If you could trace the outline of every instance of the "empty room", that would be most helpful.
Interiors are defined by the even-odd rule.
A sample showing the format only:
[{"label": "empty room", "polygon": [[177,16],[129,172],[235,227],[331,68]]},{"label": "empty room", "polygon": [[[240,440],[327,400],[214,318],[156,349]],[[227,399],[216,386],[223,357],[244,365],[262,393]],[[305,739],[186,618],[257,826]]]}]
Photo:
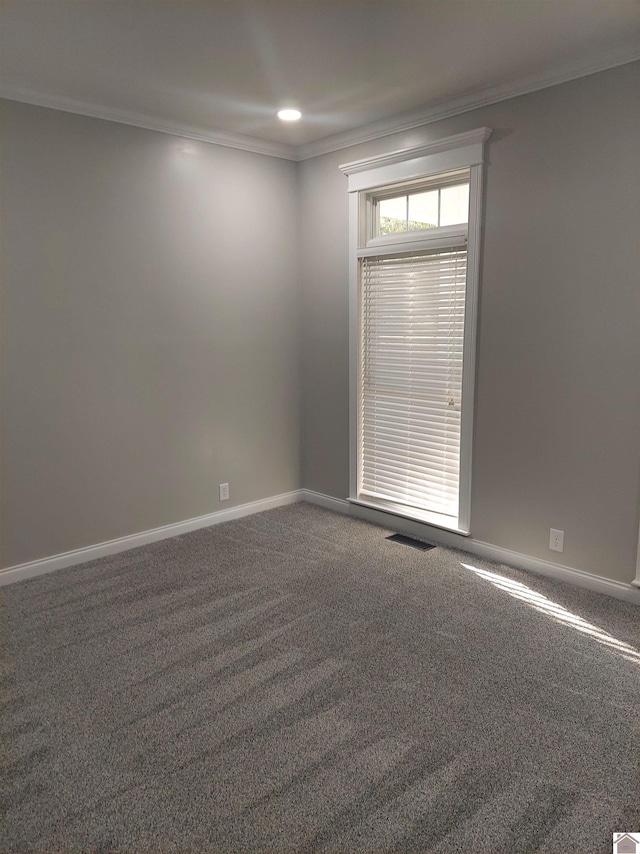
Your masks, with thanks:
[{"label": "empty room", "polygon": [[640,1],[624,0],[0,0],[0,668],[0,852],[227,852],[395,852],[495,854],[640,853],[640,254]]}]

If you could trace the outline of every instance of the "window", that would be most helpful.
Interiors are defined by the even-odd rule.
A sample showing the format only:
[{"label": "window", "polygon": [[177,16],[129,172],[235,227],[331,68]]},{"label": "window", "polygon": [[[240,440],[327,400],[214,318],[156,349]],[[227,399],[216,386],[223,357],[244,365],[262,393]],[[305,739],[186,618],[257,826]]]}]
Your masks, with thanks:
[{"label": "window", "polygon": [[464,533],[469,533],[474,360],[480,223],[481,175],[484,142],[491,131],[483,129],[413,151],[406,151],[341,167],[349,177],[351,232],[351,501]]},{"label": "window", "polygon": [[468,222],[469,192],[468,181],[431,188],[415,190],[401,195],[383,196],[376,196],[374,200],[375,235],[385,235],[403,233]]}]

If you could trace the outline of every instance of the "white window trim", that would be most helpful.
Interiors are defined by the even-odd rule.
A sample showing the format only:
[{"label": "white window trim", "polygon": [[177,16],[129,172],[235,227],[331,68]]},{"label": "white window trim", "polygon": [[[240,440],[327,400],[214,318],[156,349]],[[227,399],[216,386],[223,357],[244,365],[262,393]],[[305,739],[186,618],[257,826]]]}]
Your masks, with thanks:
[{"label": "white window trim", "polygon": [[[471,532],[471,480],[473,425],[475,406],[475,366],[482,211],[484,144],[491,134],[491,129],[484,127],[469,132],[452,136],[424,146],[401,150],[345,164],[339,167],[348,178],[349,206],[349,270],[350,446],[349,501],[423,522],[468,536]],[[362,256],[381,254],[385,244],[366,241],[367,211],[366,192],[406,181],[419,180],[427,177],[469,167],[470,177],[470,212],[467,241],[467,281],[463,359],[463,373],[460,454],[459,507],[457,526],[435,513],[416,511],[394,505],[363,500],[359,496],[358,450],[359,352],[359,264]],[[410,247],[417,249],[421,243],[430,244],[429,237],[419,233]],[[386,240],[386,246],[397,248],[397,241]]]}]

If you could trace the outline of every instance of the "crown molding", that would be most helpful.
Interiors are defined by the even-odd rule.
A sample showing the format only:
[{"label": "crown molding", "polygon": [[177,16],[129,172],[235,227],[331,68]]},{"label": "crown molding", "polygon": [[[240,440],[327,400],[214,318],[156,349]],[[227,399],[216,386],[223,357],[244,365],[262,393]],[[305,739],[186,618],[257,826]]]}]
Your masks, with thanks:
[{"label": "crown molding", "polygon": [[640,51],[608,51],[590,64],[580,63],[567,66],[551,75],[543,74],[494,87],[444,102],[426,105],[418,109],[397,114],[385,119],[299,146],[295,149],[296,160],[301,161],[337,151],[351,146],[368,142],[393,134],[410,130],[486,106],[558,85],[640,60]]},{"label": "crown molding", "polygon": [[110,121],[231,148],[288,160],[297,160],[296,151],[293,145],[268,141],[247,135],[214,130],[202,127],[174,122],[138,112],[114,109],[105,106],[43,93],[24,87],[8,85],[0,89],[0,98]]},{"label": "crown molding", "polygon": [[265,140],[255,137],[170,121],[146,114],[110,108],[105,106],[44,93],[25,87],[8,84],[0,88],[0,97],[10,100],[106,120],[268,156],[299,162],[349,147],[410,130],[486,106],[534,92],[640,60],[640,50],[608,51],[587,63],[572,63],[551,74],[543,74],[489,88],[451,100],[430,104],[312,142],[297,146]]}]

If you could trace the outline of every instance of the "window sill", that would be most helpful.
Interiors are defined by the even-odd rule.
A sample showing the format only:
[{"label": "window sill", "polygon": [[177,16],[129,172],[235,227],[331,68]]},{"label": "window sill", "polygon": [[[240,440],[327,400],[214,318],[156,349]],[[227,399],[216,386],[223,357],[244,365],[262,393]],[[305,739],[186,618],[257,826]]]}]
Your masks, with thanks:
[{"label": "window sill", "polygon": [[423,523],[434,527],[452,532],[466,537],[470,536],[471,530],[459,527],[457,518],[429,511],[422,511],[399,504],[377,500],[349,497],[348,502],[352,504],[393,515],[409,520]]}]

